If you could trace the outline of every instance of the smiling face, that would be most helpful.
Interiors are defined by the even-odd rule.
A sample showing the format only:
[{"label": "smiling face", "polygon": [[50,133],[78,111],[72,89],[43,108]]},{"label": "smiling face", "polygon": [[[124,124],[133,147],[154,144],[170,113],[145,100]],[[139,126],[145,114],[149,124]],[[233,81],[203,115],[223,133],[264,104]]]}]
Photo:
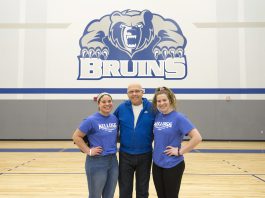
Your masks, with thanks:
[{"label": "smiling face", "polygon": [[169,99],[166,94],[162,93],[162,94],[157,95],[156,100],[156,104],[158,109],[161,113],[166,114],[170,113],[173,109],[172,105],[170,103]]},{"label": "smiling face", "polygon": [[141,104],[142,104],[143,90],[140,84],[132,84],[128,86],[127,93],[128,97],[132,103],[132,104],[137,106]]},{"label": "smiling face", "polygon": [[112,98],[108,95],[104,95],[99,99],[98,103],[99,111],[101,114],[106,116],[110,114],[113,108]]}]

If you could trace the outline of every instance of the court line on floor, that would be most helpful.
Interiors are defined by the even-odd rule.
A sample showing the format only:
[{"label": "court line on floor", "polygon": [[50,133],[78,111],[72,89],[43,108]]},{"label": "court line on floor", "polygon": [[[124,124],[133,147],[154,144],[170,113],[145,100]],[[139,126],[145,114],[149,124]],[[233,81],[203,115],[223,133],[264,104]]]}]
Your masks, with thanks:
[{"label": "court line on floor", "polygon": [[[224,158],[223,162],[232,167],[242,171],[245,173],[248,173],[249,171],[244,169],[239,165],[233,162],[228,161],[230,160],[225,160]],[[252,174],[254,173],[248,175],[251,175],[252,177],[256,177],[254,178],[262,181],[265,182],[265,180],[257,176],[257,174]]]},{"label": "court line on floor", "polygon": [[[246,176],[263,175],[261,176],[265,175],[265,173],[251,174],[243,173],[239,174],[241,173],[183,173],[186,175],[192,175],[196,176],[196,175],[200,176],[202,175],[209,176],[213,175],[214,176],[240,176],[244,175]],[[57,175],[66,174],[70,175],[79,174],[85,174],[85,172],[81,173],[82,172],[65,173],[67,172],[46,172],[48,173],[41,172],[31,173],[27,172],[19,173],[21,172],[13,173],[9,173],[11,172],[6,173],[2,172],[0,174],[11,175],[38,175],[42,174],[47,175],[54,175],[59,174]],[[261,180],[265,181],[265,180],[261,179]]]},{"label": "court line on floor", "polygon": [[251,175],[254,177],[264,182],[265,182],[265,180],[261,178],[256,175]]}]

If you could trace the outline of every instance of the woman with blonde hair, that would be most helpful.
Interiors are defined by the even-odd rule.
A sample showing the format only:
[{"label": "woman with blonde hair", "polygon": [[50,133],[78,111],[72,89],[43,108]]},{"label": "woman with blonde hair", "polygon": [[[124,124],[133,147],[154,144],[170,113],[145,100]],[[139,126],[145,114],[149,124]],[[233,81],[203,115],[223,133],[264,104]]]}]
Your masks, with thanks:
[{"label": "woman with blonde hair", "polygon": [[[203,140],[199,132],[191,122],[185,115],[181,113],[176,110],[177,105],[176,98],[174,94],[169,88],[165,87],[160,87],[156,89],[156,91],[152,103],[157,112],[154,124],[154,140],[153,163],[153,167],[152,171],[153,175],[153,179],[155,186],[158,198],[178,198],[179,191],[181,183],[182,176],[185,168],[185,164],[183,154],[187,153],[193,149],[197,145]],[[183,146],[181,146],[184,136],[189,136],[190,140]]]}]

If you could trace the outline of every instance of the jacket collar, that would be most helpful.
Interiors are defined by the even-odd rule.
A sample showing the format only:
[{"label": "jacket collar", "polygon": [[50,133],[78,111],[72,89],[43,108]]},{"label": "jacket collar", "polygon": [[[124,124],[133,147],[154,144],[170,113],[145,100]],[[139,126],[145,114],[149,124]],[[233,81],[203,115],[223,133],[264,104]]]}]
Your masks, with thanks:
[{"label": "jacket collar", "polygon": [[[143,107],[145,107],[147,103],[148,100],[147,99],[143,97],[142,100]],[[127,105],[132,106],[132,104],[130,100],[128,100],[124,103]]]}]

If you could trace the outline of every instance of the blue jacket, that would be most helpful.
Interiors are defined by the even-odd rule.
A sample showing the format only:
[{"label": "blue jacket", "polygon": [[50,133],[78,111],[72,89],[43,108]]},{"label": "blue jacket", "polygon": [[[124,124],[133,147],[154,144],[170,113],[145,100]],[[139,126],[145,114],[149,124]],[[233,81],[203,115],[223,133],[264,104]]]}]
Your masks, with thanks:
[{"label": "blue jacket", "polygon": [[130,154],[141,154],[153,151],[152,150],[153,132],[153,127],[155,116],[154,112],[152,108],[152,104],[145,98],[143,98],[143,108],[139,115],[137,123],[134,129],[134,117],[132,108],[132,104],[130,100],[127,100],[118,106],[114,113],[119,120],[120,138],[120,151]]}]

